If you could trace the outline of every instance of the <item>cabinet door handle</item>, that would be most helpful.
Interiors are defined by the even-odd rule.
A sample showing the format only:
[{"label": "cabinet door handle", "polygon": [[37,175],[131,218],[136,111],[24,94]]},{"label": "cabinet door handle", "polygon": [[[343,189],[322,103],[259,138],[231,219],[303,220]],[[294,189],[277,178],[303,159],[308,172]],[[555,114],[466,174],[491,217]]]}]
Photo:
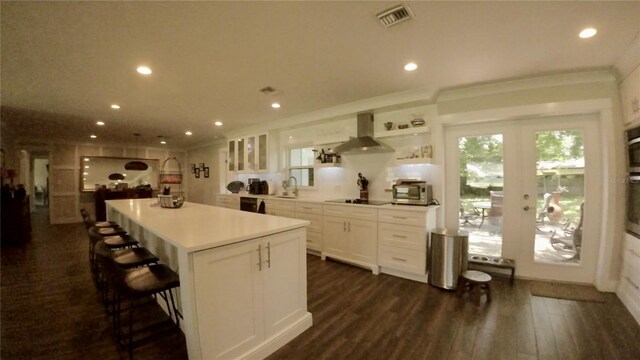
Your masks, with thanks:
[{"label": "cabinet door handle", "polygon": [[408,236],[396,235],[398,234],[394,234],[391,236],[398,238],[406,239],[407,237]]},{"label": "cabinet door handle", "polygon": [[625,276],[626,279],[635,289],[640,290],[640,287],[634,283],[633,282],[630,278],[631,277]]},{"label": "cabinet door handle", "polygon": [[348,222],[348,232],[350,232],[351,231],[350,226],[350,222]]},{"label": "cabinet door handle", "polygon": [[268,254],[267,263],[269,269],[271,264],[270,253],[270,242],[268,242],[267,249],[267,256]]},{"label": "cabinet door handle", "polygon": [[313,209],[310,207],[302,207],[302,209],[311,210]]},{"label": "cabinet door handle", "polygon": [[395,257],[392,257],[392,259],[398,261],[405,262],[408,260],[404,259]]},{"label": "cabinet door handle", "polygon": [[346,229],[346,222],[343,222],[343,232],[344,232],[348,231]]},{"label": "cabinet door handle", "polygon": [[393,218],[398,219],[407,219],[407,217],[396,216],[392,216]]},{"label": "cabinet door handle", "polygon": [[262,259],[261,244],[259,244],[258,248],[259,260],[258,264],[259,268],[259,271],[262,271]]}]

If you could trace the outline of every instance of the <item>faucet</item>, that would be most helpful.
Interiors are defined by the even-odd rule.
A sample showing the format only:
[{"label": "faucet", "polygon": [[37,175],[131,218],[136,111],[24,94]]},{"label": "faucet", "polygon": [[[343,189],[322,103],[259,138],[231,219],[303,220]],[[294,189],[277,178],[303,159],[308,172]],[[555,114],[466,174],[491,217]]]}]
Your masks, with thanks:
[{"label": "faucet", "polygon": [[297,180],[294,176],[290,176],[288,180],[289,184],[291,179],[295,180],[294,181],[294,188],[293,192],[294,196],[297,196],[298,194],[297,184]]}]

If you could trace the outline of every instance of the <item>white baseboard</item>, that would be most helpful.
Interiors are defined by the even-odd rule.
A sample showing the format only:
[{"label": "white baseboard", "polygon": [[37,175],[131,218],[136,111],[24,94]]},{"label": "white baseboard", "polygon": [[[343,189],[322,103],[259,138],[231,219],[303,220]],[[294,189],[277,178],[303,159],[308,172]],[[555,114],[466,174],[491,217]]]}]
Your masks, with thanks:
[{"label": "white baseboard", "polygon": [[428,283],[428,277],[427,273],[418,275],[418,274],[409,273],[404,271],[389,268],[380,266],[382,267],[380,267],[382,273],[411,280],[423,283]]}]

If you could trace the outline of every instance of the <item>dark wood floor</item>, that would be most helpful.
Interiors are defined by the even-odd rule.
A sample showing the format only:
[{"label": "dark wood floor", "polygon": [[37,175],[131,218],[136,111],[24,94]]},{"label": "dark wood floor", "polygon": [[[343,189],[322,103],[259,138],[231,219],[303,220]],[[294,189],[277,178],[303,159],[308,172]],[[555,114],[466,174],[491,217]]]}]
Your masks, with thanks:
[{"label": "dark wood floor", "polygon": [[[640,328],[614,294],[606,294],[606,303],[595,303],[560,300],[531,296],[527,282],[518,280],[511,287],[506,279],[497,278],[492,282],[493,302],[478,307],[466,299],[457,298],[454,294],[422,284],[382,274],[376,277],[366,270],[330,261],[323,262],[314,256],[308,256],[308,304],[315,325],[274,354],[269,359],[620,359],[640,359]],[[111,359],[126,358],[126,354],[118,351],[110,332],[110,324],[104,313],[89,275],[85,229],[79,224],[48,226],[45,210],[41,210],[33,216],[34,235],[32,242],[20,247],[2,247],[1,288],[0,359]],[[184,343],[171,338],[143,346],[134,353],[136,359],[186,359]]]},{"label": "dark wood floor", "polygon": [[[111,334],[111,324],[106,316],[91,278],[88,262],[88,241],[85,228],[80,224],[49,225],[47,209],[39,209],[32,216],[33,237],[31,242],[21,246],[1,247],[1,282],[0,299],[1,303],[0,334],[0,359],[128,359],[127,351],[119,351]],[[187,359],[183,337],[169,336],[136,349],[134,359]]]}]

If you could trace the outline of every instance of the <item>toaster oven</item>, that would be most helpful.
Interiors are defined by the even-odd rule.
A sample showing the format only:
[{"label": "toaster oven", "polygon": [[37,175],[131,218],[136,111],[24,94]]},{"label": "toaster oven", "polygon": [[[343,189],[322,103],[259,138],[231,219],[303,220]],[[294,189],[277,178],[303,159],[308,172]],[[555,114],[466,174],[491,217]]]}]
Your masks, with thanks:
[{"label": "toaster oven", "polygon": [[424,182],[409,182],[393,185],[393,195],[392,204],[421,205],[426,206],[432,203],[433,199],[432,186],[427,184]]}]

